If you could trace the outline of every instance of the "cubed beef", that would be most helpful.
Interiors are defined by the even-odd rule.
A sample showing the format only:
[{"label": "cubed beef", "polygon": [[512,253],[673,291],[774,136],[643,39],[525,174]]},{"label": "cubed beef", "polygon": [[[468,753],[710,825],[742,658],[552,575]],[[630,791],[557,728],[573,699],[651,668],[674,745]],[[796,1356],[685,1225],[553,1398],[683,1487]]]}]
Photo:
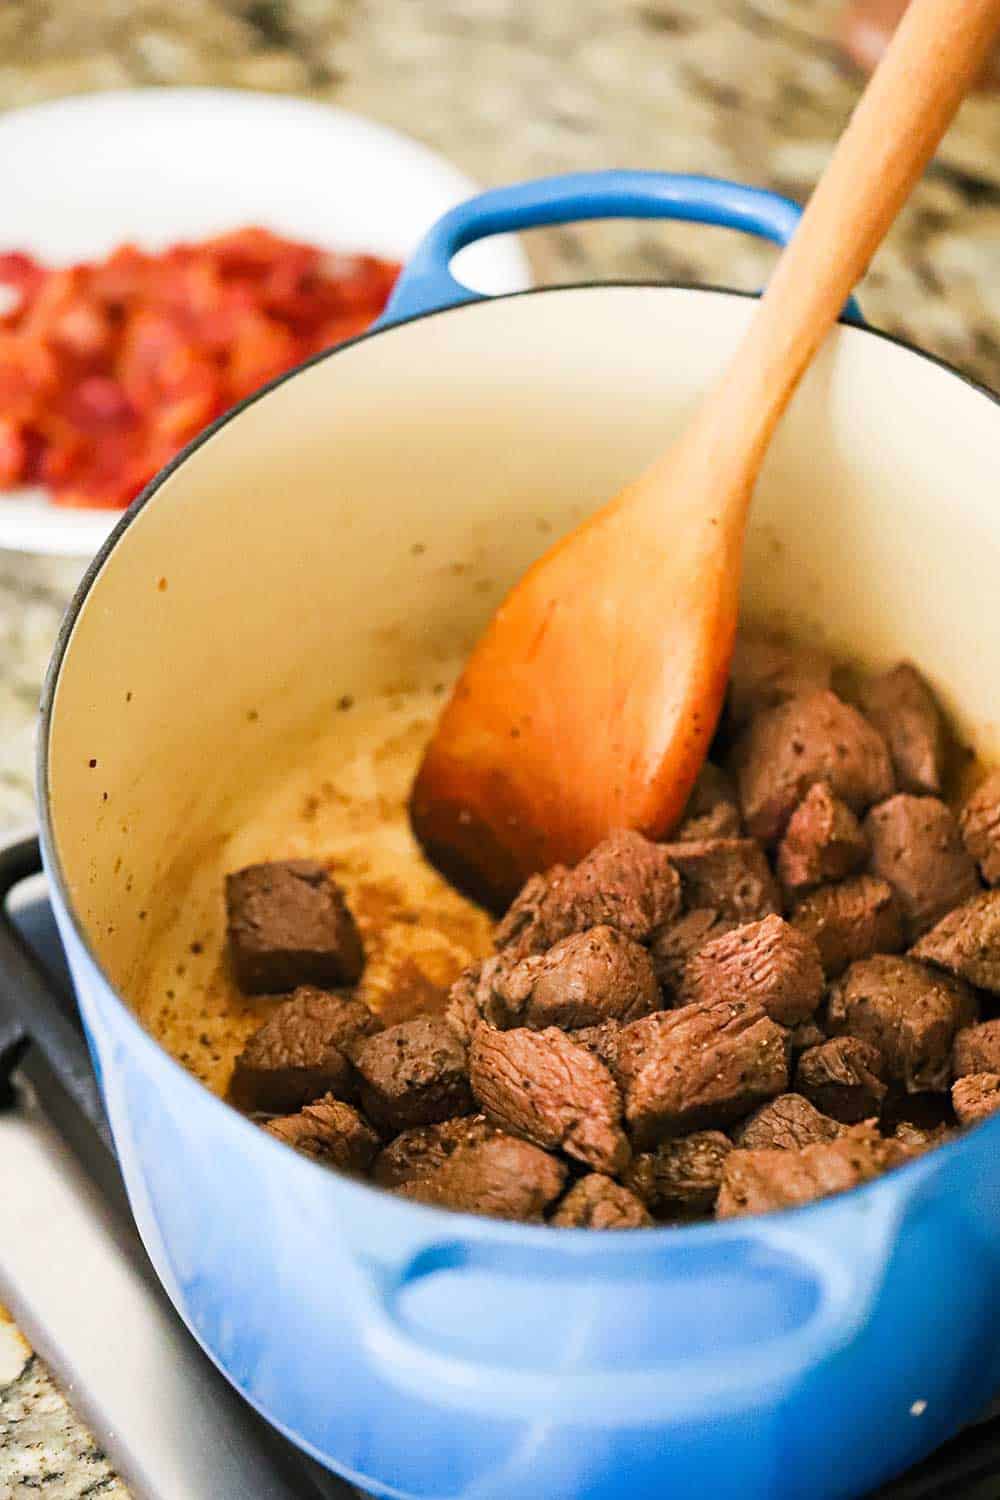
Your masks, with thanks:
[{"label": "cubed beef", "polygon": [[682,820],[674,835],[675,841],[683,841],[739,837],[742,833],[742,822],[738,806],[735,784],[729,774],[707,760],[702,767],[686,805]]},{"label": "cubed beef", "polygon": [[460,1041],[467,1045],[476,1026],[481,1019],[478,1008],[477,999],[479,986],[485,965],[484,961],[477,961],[463,970],[450,988],[446,1005],[444,1017],[446,1023]]},{"label": "cubed beef", "polygon": [[818,950],[813,940],[773,914],[760,921],[743,925],[705,945],[688,961],[680,989],[681,1004],[743,999],[758,1004],[772,1020],[786,1026],[796,1025],[814,1012],[824,992],[824,977]]},{"label": "cubed beef", "polygon": [[981,988],[1000,995],[1000,888],[979,893],[945,916],[928,932],[922,936],[912,950],[913,957],[933,963]]},{"label": "cubed beef", "polygon": [[685,1219],[711,1214],[721,1181],[724,1162],[732,1147],[730,1140],[719,1131],[705,1130],[660,1143],[653,1151],[641,1153],[634,1158],[625,1175],[626,1184],[658,1216],[671,1219]]},{"label": "cubed beef", "polygon": [[618,1076],[624,1090],[626,1119],[639,1150],[695,1129],[728,1123],[787,1088],[786,1033],[756,1006],[743,1002],[689,1005],[673,1011],[655,1013],[624,1028],[619,1045]]},{"label": "cubed beef", "polygon": [[363,1173],[369,1168],[381,1145],[377,1135],[355,1108],[331,1095],[306,1106],[298,1113],[268,1121],[263,1128],[302,1154],[346,1172]]},{"label": "cubed beef", "polygon": [[896,1124],[891,1136],[917,1156],[945,1144],[956,1137],[955,1129],[943,1124],[928,1128],[904,1120]]},{"label": "cubed beef", "polygon": [[712,909],[724,920],[744,924],[781,911],[781,897],[769,865],[761,847],[752,839],[707,839],[665,846],[681,877],[687,910]]},{"label": "cubed beef", "polygon": [[494,1132],[482,1114],[449,1119],[432,1125],[414,1127],[401,1133],[379,1154],[374,1167],[374,1179],[381,1186],[393,1189],[434,1171],[446,1161],[458,1147],[481,1142]]},{"label": "cubed beef", "polygon": [[736,749],[735,757],[741,808],[747,833],[769,844],[780,839],[795,809],[812,785],[825,781],[835,795],[857,813],[888,797],[894,789],[892,767],[884,740],[858,711],[827,690],[794,699],[755,717]]},{"label": "cubed beef", "polygon": [[354,984],[360,977],[365,959],[358,930],[341,891],[320,864],[305,859],[248,866],[225,877],[229,948],[236,981],[247,994],[287,992],[301,985],[333,986]]},{"label": "cubed beef", "polygon": [[955,1036],[952,1055],[953,1073],[955,1078],[974,1073],[993,1072],[1000,1073],[1000,1019],[992,1019],[976,1025],[966,1025]]},{"label": "cubed beef", "polygon": [[474,1111],[468,1079],[466,1048],[442,1018],[418,1017],[392,1027],[360,1043],[354,1050],[353,1062],[360,1077],[360,1095],[363,1108],[376,1125],[388,1133],[396,1133],[418,1125],[428,1125]]},{"label": "cubed beef", "polygon": [[490,1120],[500,1128],[549,1149],[560,1149],[598,1171],[618,1175],[630,1157],[629,1147],[621,1125],[622,1103],[619,1089],[609,1070],[596,1056],[555,1027],[536,1032],[523,1027],[501,1032],[482,1024],[474,1033],[469,1052],[470,1077],[475,1098]]},{"label": "cubed beef", "polygon": [[546,951],[562,938],[596,926],[609,925],[637,942],[645,942],[656,929],[675,918],[680,909],[680,881],[664,847],[651,842],[635,831],[619,831],[600,843],[571,871],[559,866],[544,876],[532,876],[495,931],[497,949],[513,948],[518,957]]},{"label": "cubed beef", "polygon": [[547,1209],[561,1194],[566,1178],[566,1167],[551,1155],[526,1141],[499,1132],[484,1140],[459,1147],[436,1169],[404,1183],[398,1190],[402,1196],[427,1204],[464,1212],[520,1221],[540,1221]]},{"label": "cubed beef", "polygon": [[330,993],[305,985],[279,1007],[247,1043],[235,1063],[230,1092],[234,1104],[247,1111],[281,1114],[293,1111],[329,1092],[340,1098],[353,1098],[356,1092],[355,1077],[349,1054],[355,1042],[379,1030],[380,1022],[362,1001],[343,993]]},{"label": "cubed beef", "polygon": [[730,721],[739,728],[758,714],[794,698],[829,688],[832,680],[833,663],[829,654],[817,648],[791,644],[766,635],[741,631],[737,637],[731,667],[728,707]]},{"label": "cubed beef", "polygon": [[763,1105],[733,1132],[733,1140],[738,1147],[747,1150],[796,1150],[818,1142],[836,1139],[846,1127],[836,1120],[822,1113],[802,1094],[786,1093]]},{"label": "cubed beef", "polygon": [[956,1080],[951,1089],[953,1108],[960,1125],[969,1126],[978,1123],[1000,1110],[1000,1074],[992,1071],[966,1075]]},{"label": "cubed beef", "polygon": [[653,1221],[645,1206],[632,1192],[606,1175],[594,1172],[586,1175],[574,1184],[558,1206],[550,1221],[553,1226],[610,1230],[650,1227]]},{"label": "cubed beef", "polygon": [[810,1048],[821,1044],[828,1039],[828,1033],[817,1022],[813,1017],[789,1030],[788,1038],[789,1054],[791,1059],[796,1059],[801,1053]]},{"label": "cubed beef", "polygon": [[884,1069],[879,1049],[868,1042],[849,1035],[831,1039],[803,1053],[798,1060],[795,1072],[795,1090],[804,1096],[822,1113],[838,1121],[849,1124],[878,1116],[888,1089],[882,1079]]},{"label": "cubed beef", "polygon": [[675,998],[679,990],[687,963],[693,954],[710,941],[726,932],[731,931],[735,924],[711,909],[703,908],[692,910],[655,934],[650,949],[656,976],[668,999]]},{"label": "cubed beef", "polygon": [[859,700],[863,712],[881,734],[888,745],[899,789],[917,794],[940,794],[942,787],[946,746],[945,727],[938,705],[926,682],[911,664],[901,663],[883,675],[867,680],[860,689]]},{"label": "cubed beef", "polygon": [[623,1025],[618,1021],[610,1020],[593,1026],[570,1030],[568,1034],[576,1044],[584,1047],[601,1060],[615,1077],[616,1072],[618,1052]]},{"label": "cubed beef", "polygon": [[886,881],[874,876],[861,875],[837,884],[824,886],[805,896],[796,908],[791,918],[792,925],[813,939],[818,949],[825,973],[829,978],[838,975],[852,962],[878,952],[891,953],[900,951],[904,944],[902,915],[894,893]]},{"label": "cubed beef", "polygon": [[978,865],[984,880],[991,886],[1000,885],[1000,770],[992,772],[965,801],[959,815],[960,829],[968,852]]},{"label": "cubed beef", "polygon": [[858,819],[848,806],[833,794],[826,783],[817,783],[810,788],[793,813],[777,851],[776,870],[782,886],[791,897],[797,897],[820,885],[841,880],[861,869],[868,859],[868,840]]},{"label": "cubed beef", "polygon": [[609,1019],[629,1021],[661,1007],[661,996],[648,951],[611,926],[600,926],[564,938],[543,954],[529,955],[511,967],[490,959],[485,964],[478,994],[478,1010],[489,1023],[503,1029],[519,1026],[541,1029],[552,1025],[567,1029],[593,1026]]},{"label": "cubed beef", "polygon": [[734,1150],[727,1159],[716,1209],[717,1217],[724,1218],[763,1213],[799,1205],[857,1187],[912,1159],[910,1150],[899,1141],[883,1139],[872,1126],[860,1123],[833,1140],[814,1143],[799,1150]]},{"label": "cubed beef", "polygon": [[900,1083],[908,1093],[947,1089],[950,1081],[952,1045],[957,1031],[974,1019],[978,1010],[973,992],[964,982],[906,957],[878,955],[853,963],[832,990],[828,1006],[827,1022],[832,1034],[847,1035],[872,1043],[879,1051],[883,1064],[882,1077]]},{"label": "cubed beef", "polygon": [[964,847],[955,818],[946,804],[933,797],[899,793],[871,810],[864,824],[871,844],[871,871],[891,884],[903,914],[906,929],[911,942],[980,888],[975,864]]}]

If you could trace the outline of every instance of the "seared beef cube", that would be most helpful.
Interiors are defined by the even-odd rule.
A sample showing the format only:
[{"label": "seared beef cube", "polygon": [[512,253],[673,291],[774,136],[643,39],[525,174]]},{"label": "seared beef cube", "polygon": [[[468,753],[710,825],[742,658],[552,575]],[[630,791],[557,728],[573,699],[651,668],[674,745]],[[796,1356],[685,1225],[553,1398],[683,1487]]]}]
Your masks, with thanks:
[{"label": "seared beef cube", "polygon": [[825,783],[818,783],[811,787],[792,815],[777,852],[776,870],[783,888],[791,897],[797,897],[820,885],[844,879],[864,866],[868,857],[868,841],[860,823],[850,808],[833,794]]},{"label": "seared beef cube", "polygon": [[570,1030],[568,1034],[574,1042],[585,1048],[604,1063],[614,1077],[616,1073],[618,1052],[623,1025],[617,1021],[609,1020],[597,1025]]},{"label": "seared beef cube", "polygon": [[735,786],[729,774],[707,760],[703,765],[690,795],[680,824],[674,836],[676,841],[739,837],[742,833],[742,822],[739,811]]},{"label": "seared beef cube", "polygon": [[906,957],[879,955],[852,964],[832,991],[828,1007],[828,1025],[833,1034],[846,1034],[874,1044],[883,1062],[882,1077],[902,1084],[908,1093],[947,1089],[950,1081],[952,1044],[959,1029],[974,1020],[978,1009],[973,992],[964,982]]},{"label": "seared beef cube", "polygon": [[825,973],[829,977],[836,977],[852,962],[879,952],[887,953],[898,952],[904,945],[902,916],[896,897],[886,881],[864,874],[838,884],[824,886],[804,897],[791,916],[792,925],[812,939],[818,948]]},{"label": "seared beef cube", "polygon": [[734,726],[740,727],[762,712],[792,699],[831,687],[833,661],[827,653],[817,648],[790,644],[766,635],[741,631],[737,637],[731,667],[728,703],[729,717]]},{"label": "seared beef cube", "polygon": [[756,1006],[743,1002],[690,1005],[644,1018],[623,1029],[619,1048],[618,1074],[625,1096],[626,1120],[638,1149],[646,1149],[661,1140],[704,1127],[722,1125],[746,1113],[787,1087],[786,1033]]},{"label": "seared beef cube", "polygon": [[977,892],[979,885],[975,865],[962,843],[956,819],[944,803],[935,798],[900,793],[872,809],[864,823],[871,845],[871,870],[887,881],[895,891],[910,939],[914,940],[952,909]]},{"label": "seared beef cube", "polygon": [[498,1127],[549,1149],[560,1149],[598,1171],[616,1175],[626,1164],[631,1153],[621,1125],[622,1103],[619,1089],[608,1068],[594,1055],[555,1027],[536,1032],[523,1027],[501,1032],[484,1025],[476,1029],[469,1051],[470,1075],[474,1096],[488,1117]]},{"label": "seared beef cube", "polygon": [[959,822],[966,849],[978,865],[984,880],[991,886],[1000,885],[1000,771],[993,771],[966,800],[960,812]]},{"label": "seared beef cube", "polygon": [[835,795],[857,813],[889,796],[894,788],[892,768],[884,740],[858,711],[828,691],[821,691],[787,702],[756,717],[736,748],[735,757],[741,808],[748,833],[766,843],[776,842],[784,832],[794,811],[812,785],[825,781]]},{"label": "seared beef cube", "polygon": [[764,853],[757,843],[750,839],[707,839],[664,846],[680,874],[688,910],[711,908],[723,919],[739,923],[754,921],[781,910],[780,894]]},{"label": "seared beef cube", "polygon": [[374,1167],[374,1179],[380,1186],[392,1189],[435,1171],[461,1146],[477,1144],[494,1133],[481,1114],[450,1119],[431,1125],[414,1127],[401,1133],[379,1154]]},{"label": "seared beef cube", "polygon": [[474,1111],[467,1073],[466,1048],[442,1018],[418,1017],[391,1027],[359,1044],[354,1052],[354,1063],[360,1078],[360,1097],[365,1112],[385,1133],[395,1133],[420,1125],[428,1125]]},{"label": "seared beef cube", "polygon": [[268,1121],[263,1128],[302,1154],[346,1172],[363,1173],[369,1168],[380,1147],[379,1138],[355,1108],[330,1095],[304,1107],[299,1113]]},{"label": "seared beef cube", "polygon": [[674,1219],[694,1218],[711,1213],[721,1183],[724,1162],[732,1147],[730,1140],[718,1130],[695,1131],[678,1139],[661,1142],[654,1151],[641,1153],[634,1158],[625,1175],[626,1184],[657,1216]]},{"label": "seared beef cube", "polygon": [[822,1113],[803,1095],[796,1093],[786,1093],[759,1108],[733,1132],[733,1140],[738,1147],[747,1150],[797,1150],[818,1142],[836,1139],[846,1128],[833,1118]]},{"label": "seared beef cube", "polygon": [[759,1005],[771,1019],[785,1026],[795,1026],[814,1012],[824,992],[824,978],[818,950],[813,940],[772,914],[761,921],[742,926],[702,947],[688,962],[680,990],[681,1004],[726,1000],[746,1000]]},{"label": "seared beef cube", "polygon": [[821,1044],[829,1038],[827,1032],[816,1022],[814,1017],[790,1029],[788,1039],[790,1058],[794,1060],[804,1051]]},{"label": "seared beef cube", "polygon": [[524,1025],[536,1030],[555,1025],[566,1029],[586,1027],[611,1019],[630,1021],[659,1008],[662,1000],[650,957],[644,948],[612,927],[600,926],[566,937],[543,954],[529,955],[511,967],[490,959],[484,967],[478,998],[479,1013],[491,1024],[503,1029]]},{"label": "seared beef cube", "polygon": [[993,1019],[974,1025],[963,1026],[955,1036],[952,1055],[953,1073],[956,1078],[973,1073],[992,1072],[1000,1073],[1000,1019]]},{"label": "seared beef cube", "polygon": [[945,916],[919,940],[912,950],[912,956],[936,965],[980,988],[1000,995],[1000,889],[992,889],[976,895]]},{"label": "seared beef cube", "polygon": [[462,971],[450,988],[444,1018],[446,1023],[460,1041],[467,1045],[476,1026],[481,1019],[477,1001],[479,986],[486,961],[475,962]]},{"label": "seared beef cube", "polygon": [[858,1124],[834,1140],[815,1143],[800,1150],[734,1150],[727,1159],[716,1209],[718,1219],[764,1213],[809,1202],[857,1187],[912,1159],[912,1153],[900,1141],[883,1139],[870,1124]]},{"label": "seared beef cube", "polygon": [[941,794],[946,748],[946,737],[943,719],[934,697],[921,675],[908,663],[902,663],[883,675],[866,681],[859,692],[859,703],[866,716],[881,734],[888,745],[899,790],[918,794]]},{"label": "seared beef cube", "polygon": [[527,1142],[501,1133],[496,1133],[481,1142],[460,1146],[436,1169],[407,1182],[398,1190],[400,1195],[423,1203],[469,1213],[522,1221],[540,1221],[551,1203],[559,1197],[566,1179],[566,1167],[546,1152]]},{"label": "seared beef cube", "polygon": [[703,908],[692,910],[672,924],[661,929],[653,938],[650,949],[656,976],[668,999],[675,997],[680,987],[686,966],[692,955],[708,942],[732,929],[735,924],[719,915],[715,910]]},{"label": "seared beef cube", "polygon": [[358,930],[341,891],[321,865],[304,859],[249,866],[225,877],[229,944],[235,978],[246,994],[287,992],[301,985],[334,986],[354,984],[363,972],[364,954]]},{"label": "seared beef cube", "polygon": [[980,1122],[1000,1110],[1000,1073],[989,1071],[963,1076],[955,1081],[951,1091],[953,1107],[959,1123],[964,1126],[969,1126]]},{"label": "seared beef cube", "polygon": [[879,1049],[869,1042],[848,1035],[831,1039],[802,1053],[795,1070],[795,1089],[804,1096],[822,1113],[846,1125],[878,1116],[888,1089],[882,1079],[884,1067]]},{"label": "seared beef cube", "polygon": [[546,951],[565,936],[597,926],[609,925],[637,942],[645,942],[656,929],[675,918],[680,908],[680,882],[664,846],[651,842],[635,831],[619,831],[600,843],[571,871],[559,866],[544,877],[531,877],[496,930],[495,941],[498,949],[512,948],[518,957]]},{"label": "seared beef cube", "polygon": [[247,1111],[280,1114],[289,1113],[329,1092],[343,1099],[352,1098],[357,1090],[350,1058],[351,1049],[360,1039],[377,1031],[381,1023],[363,1002],[346,994],[330,993],[307,986],[299,988],[248,1041],[235,1063],[230,1092],[234,1104]]},{"label": "seared beef cube", "polygon": [[605,1230],[644,1228],[652,1226],[653,1220],[643,1204],[632,1192],[606,1175],[594,1172],[587,1175],[577,1181],[559,1204],[550,1221],[553,1226]]}]

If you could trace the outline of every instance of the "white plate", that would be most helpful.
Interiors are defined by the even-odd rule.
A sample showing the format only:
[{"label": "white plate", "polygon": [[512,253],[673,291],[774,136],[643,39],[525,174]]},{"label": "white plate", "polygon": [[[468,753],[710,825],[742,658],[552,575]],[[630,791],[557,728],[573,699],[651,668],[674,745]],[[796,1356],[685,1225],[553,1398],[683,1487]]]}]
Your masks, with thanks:
[{"label": "white plate", "polygon": [[[439,214],[477,191],[478,186],[435,153],[403,135],[344,111],[298,99],[245,91],[194,88],[137,90],[80,96],[0,115],[0,250],[21,249],[57,264],[101,256],[128,239],[151,249],[253,223],[335,249],[366,250],[386,258],[405,259]],[[41,489],[0,493],[0,549],[92,556],[120,516],[119,511],[73,510],[52,506]],[[528,264],[515,239],[496,238],[462,252],[459,269],[465,282],[483,292],[512,291],[530,283]]]}]

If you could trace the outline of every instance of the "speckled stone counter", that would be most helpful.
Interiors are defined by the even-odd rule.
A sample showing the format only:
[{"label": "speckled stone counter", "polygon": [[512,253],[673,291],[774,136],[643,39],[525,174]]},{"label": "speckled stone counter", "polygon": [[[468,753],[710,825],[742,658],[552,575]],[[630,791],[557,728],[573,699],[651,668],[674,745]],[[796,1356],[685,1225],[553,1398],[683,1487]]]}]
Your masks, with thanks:
[{"label": "speckled stone counter", "polygon": [[[419,136],[487,184],[573,169],[626,166],[712,173],[806,197],[857,97],[860,81],[843,65],[832,39],[839,0],[544,0],[266,0],[58,0],[6,0],[0,7],[0,107],[13,107],[76,91],[140,85],[209,83],[300,92],[357,110]],[[968,101],[938,158],[867,276],[861,296],[868,319],[945,357],[993,387],[1000,387],[1000,110],[994,97]],[[7,829],[31,822],[34,719],[41,678],[60,616],[83,564],[0,554],[0,824]],[[658,277],[748,287],[764,281],[774,252],[728,231],[646,224],[597,225],[538,233],[529,244],[539,281]],[[23,1373],[0,1367],[0,1496],[124,1494],[36,1361],[25,1356]]]}]

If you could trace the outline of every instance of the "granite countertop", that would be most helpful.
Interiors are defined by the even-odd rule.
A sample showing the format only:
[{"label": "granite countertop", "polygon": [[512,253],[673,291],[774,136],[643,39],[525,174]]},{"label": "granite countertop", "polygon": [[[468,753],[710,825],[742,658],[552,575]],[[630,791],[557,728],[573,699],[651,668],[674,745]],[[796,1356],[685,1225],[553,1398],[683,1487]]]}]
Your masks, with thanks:
[{"label": "granite countertop", "polygon": [[[711,173],[807,196],[861,87],[831,41],[840,0],[549,0],[533,7],[518,0],[232,0],[58,0],[6,0],[0,8],[0,108],[14,107],[73,92],[122,86],[208,83],[297,92],[352,108],[421,137],[486,184],[572,169],[630,166]],[[968,101],[941,152],[874,264],[861,293],[871,322],[907,337],[1000,389],[1000,113],[993,98]],[[0,554],[0,823],[6,830],[32,821],[32,744],[40,681],[61,613],[83,563]],[[538,232],[528,243],[539,281],[657,277],[753,288],[764,280],[774,252],[757,242],[722,230],[646,224],[602,224]],[[8,1324],[0,1320],[0,1496],[126,1494],[48,1376]]]}]

